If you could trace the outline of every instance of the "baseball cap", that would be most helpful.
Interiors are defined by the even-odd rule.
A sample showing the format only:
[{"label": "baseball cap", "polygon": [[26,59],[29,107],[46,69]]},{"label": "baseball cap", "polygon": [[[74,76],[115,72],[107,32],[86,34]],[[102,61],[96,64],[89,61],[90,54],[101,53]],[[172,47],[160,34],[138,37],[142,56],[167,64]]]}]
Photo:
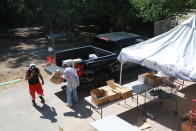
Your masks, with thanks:
[{"label": "baseball cap", "polygon": [[33,62],[32,65],[31,63],[29,68],[31,69],[29,70],[35,70],[36,66]]},{"label": "baseball cap", "polygon": [[68,60],[63,60],[62,62],[62,66],[67,65],[69,68],[72,64],[72,59],[66,59]]}]

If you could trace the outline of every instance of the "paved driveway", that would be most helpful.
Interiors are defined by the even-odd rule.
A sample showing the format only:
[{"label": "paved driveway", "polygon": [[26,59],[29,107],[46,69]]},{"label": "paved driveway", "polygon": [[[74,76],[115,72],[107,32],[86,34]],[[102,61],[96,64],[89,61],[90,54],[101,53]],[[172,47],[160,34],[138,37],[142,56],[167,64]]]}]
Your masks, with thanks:
[{"label": "paved driveway", "polygon": [[[101,118],[96,112],[90,110],[86,102],[82,99],[86,96],[90,95],[89,90],[85,89],[79,89],[80,98],[80,102],[71,108],[65,106],[66,99],[65,92],[60,87],[64,85],[57,85],[53,84],[46,78],[44,87],[44,91],[46,103],[45,105],[41,104],[39,99],[36,99],[38,106],[34,108],[31,104],[31,99],[29,93],[28,94],[27,82],[23,82],[17,83],[11,88],[0,92],[0,131],[58,131],[59,126],[63,128],[66,131],[90,131],[94,130],[88,124],[92,122]],[[195,98],[195,94],[196,88],[192,88],[196,85],[186,88],[182,90],[181,94],[185,94],[186,97],[182,99],[179,96],[179,109],[182,110],[178,116],[174,116],[172,113],[162,112],[173,108],[172,102],[163,106],[159,106],[155,104],[148,106],[150,111],[154,114],[156,119],[146,119],[151,124],[153,128],[148,130],[155,131],[159,130],[164,131],[180,130],[180,118],[187,110],[190,106],[190,99]],[[103,110],[103,117],[111,115],[117,115],[121,118],[132,124],[136,124],[138,118],[145,117],[141,112],[136,110],[136,103],[131,100],[133,99],[128,99],[127,102],[128,105],[125,105],[123,101],[119,104],[114,104],[109,106]],[[139,97],[140,102],[143,103],[143,98]]]}]

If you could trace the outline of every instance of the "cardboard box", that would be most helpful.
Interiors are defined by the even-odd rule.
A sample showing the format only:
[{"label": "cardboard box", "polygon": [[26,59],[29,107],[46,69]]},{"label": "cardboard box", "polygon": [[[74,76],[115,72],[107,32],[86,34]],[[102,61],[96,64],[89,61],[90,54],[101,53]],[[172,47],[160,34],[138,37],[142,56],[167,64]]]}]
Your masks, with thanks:
[{"label": "cardboard box", "polygon": [[120,94],[115,92],[116,91],[110,90],[105,92],[108,94],[106,94],[108,98],[109,103],[110,102],[120,99]]},{"label": "cardboard box", "polygon": [[122,87],[124,88],[116,88],[115,90],[119,91],[122,99],[125,99],[130,97],[133,96],[133,91],[129,88]]},{"label": "cardboard box", "polygon": [[[181,123],[181,131],[190,131],[190,125],[189,121],[185,121]],[[196,131],[196,129],[194,128],[192,128],[192,131]],[[195,123],[192,124],[195,125]]]},{"label": "cardboard box", "polygon": [[118,99],[120,99],[120,94],[115,92],[116,91],[114,91],[108,86],[104,86],[96,89],[91,90],[90,93],[92,97],[92,102],[96,105],[98,106],[106,103],[114,101]]},{"label": "cardboard box", "polygon": [[72,59],[72,67],[75,67],[77,62],[79,62],[83,60],[79,58],[76,59]]},{"label": "cardboard box", "polygon": [[124,99],[131,97],[133,95],[133,91],[129,88],[123,87],[120,85],[114,82],[114,80],[110,80],[105,82],[109,85],[107,86],[110,86],[114,92],[119,93],[121,98]]},{"label": "cardboard box", "polygon": [[59,70],[57,70],[51,75],[50,80],[51,82],[55,84],[61,84],[62,80],[61,76],[62,76],[63,73]]},{"label": "cardboard box", "polygon": [[120,85],[116,83],[115,82],[116,87],[117,88],[113,89],[119,91],[122,99],[125,99],[130,97],[133,96],[133,90],[131,88],[127,88]]},{"label": "cardboard box", "polygon": [[147,78],[150,77],[155,76],[155,73],[144,73],[139,75],[138,76],[138,81],[144,84],[147,84]]},{"label": "cardboard box", "polygon": [[109,101],[106,95],[106,91],[105,91],[102,89],[94,89],[90,91],[90,93],[92,97],[91,101],[96,105],[98,106],[106,103],[109,102]]},{"label": "cardboard box", "polygon": [[113,79],[111,80],[106,81],[107,85],[114,89],[117,87],[117,86],[114,81]]},{"label": "cardboard box", "polygon": [[148,84],[154,87],[158,86],[162,84],[162,79],[160,77],[156,76],[149,76],[151,77],[147,77],[147,84]]}]

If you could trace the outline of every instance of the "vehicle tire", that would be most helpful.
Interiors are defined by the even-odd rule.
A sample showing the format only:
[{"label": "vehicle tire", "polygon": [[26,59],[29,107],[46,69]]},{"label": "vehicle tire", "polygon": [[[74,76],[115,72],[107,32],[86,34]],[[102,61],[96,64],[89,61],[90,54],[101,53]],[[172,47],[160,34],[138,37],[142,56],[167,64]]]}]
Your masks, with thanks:
[{"label": "vehicle tire", "polygon": [[118,63],[113,63],[111,66],[111,71],[114,73],[120,71],[120,64]]}]

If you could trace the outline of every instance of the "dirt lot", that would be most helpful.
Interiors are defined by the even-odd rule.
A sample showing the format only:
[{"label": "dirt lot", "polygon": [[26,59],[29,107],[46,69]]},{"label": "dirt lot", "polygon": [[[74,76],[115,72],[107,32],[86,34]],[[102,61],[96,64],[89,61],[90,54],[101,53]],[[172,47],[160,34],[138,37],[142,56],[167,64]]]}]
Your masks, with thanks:
[{"label": "dirt lot", "polygon": [[[48,52],[48,47],[52,46],[52,45],[47,39],[45,34],[39,35],[40,34],[38,28],[28,28],[24,29],[23,28],[19,29],[16,30],[20,30],[12,34],[0,34],[0,83],[2,83],[18,79],[23,79],[26,70],[31,63],[35,63],[42,71],[44,67],[48,65],[47,61],[47,57],[51,55],[52,54]],[[64,37],[55,40],[55,47],[56,51],[75,47],[87,45],[88,41],[88,39],[82,39],[86,37],[77,36],[68,39]],[[6,86],[2,86],[1,85],[0,90],[7,88],[11,85],[7,85]],[[42,73],[45,75],[45,72]]]}]

